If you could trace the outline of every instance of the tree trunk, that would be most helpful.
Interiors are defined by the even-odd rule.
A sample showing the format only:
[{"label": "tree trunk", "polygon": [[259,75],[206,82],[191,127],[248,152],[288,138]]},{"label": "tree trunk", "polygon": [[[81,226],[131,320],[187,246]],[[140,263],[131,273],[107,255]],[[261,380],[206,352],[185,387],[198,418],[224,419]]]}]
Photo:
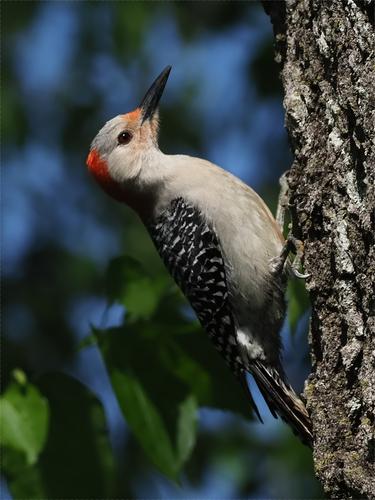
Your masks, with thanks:
[{"label": "tree trunk", "polygon": [[264,1],[264,7],[272,20],[276,41],[276,60],[281,63],[281,73],[285,96],[286,124],[295,160],[288,174],[293,234],[305,243],[304,268],[311,275],[306,281],[312,306],[310,335],[313,369],[305,387],[305,395],[313,423],[315,439],[314,450],[315,471],[328,495],[333,498],[375,498],[375,244],[375,146],[374,142],[375,88],[375,62],[374,5],[371,0],[295,0],[284,2]]}]

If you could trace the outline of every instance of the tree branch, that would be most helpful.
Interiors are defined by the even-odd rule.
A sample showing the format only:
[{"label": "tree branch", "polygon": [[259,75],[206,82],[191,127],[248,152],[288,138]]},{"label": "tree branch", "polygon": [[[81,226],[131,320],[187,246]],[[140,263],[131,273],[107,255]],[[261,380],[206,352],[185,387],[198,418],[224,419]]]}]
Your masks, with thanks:
[{"label": "tree branch", "polygon": [[314,454],[315,470],[327,493],[334,498],[375,497],[375,257],[375,153],[374,134],[375,102],[375,32],[373,24],[373,6],[369,1],[333,0],[326,2],[314,0],[263,3],[273,23],[276,43],[276,58],[281,64],[281,73],[285,95],[286,124],[295,160],[288,175],[291,199],[291,211],[295,235],[305,242],[304,270],[312,276],[306,281],[312,305],[310,340],[312,349],[313,370],[306,385],[305,394],[313,422],[315,438]]}]

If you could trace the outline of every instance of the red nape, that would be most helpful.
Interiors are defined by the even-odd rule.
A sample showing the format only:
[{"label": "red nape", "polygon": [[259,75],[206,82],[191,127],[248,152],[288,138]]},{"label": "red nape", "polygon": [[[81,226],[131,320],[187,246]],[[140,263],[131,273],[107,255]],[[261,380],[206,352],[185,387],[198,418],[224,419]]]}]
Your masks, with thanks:
[{"label": "red nape", "polygon": [[86,163],[90,172],[103,189],[111,196],[120,202],[124,202],[124,194],[122,190],[120,185],[112,179],[109,173],[108,168],[106,161],[102,159],[97,151],[94,149],[90,151],[90,152],[87,158]]}]

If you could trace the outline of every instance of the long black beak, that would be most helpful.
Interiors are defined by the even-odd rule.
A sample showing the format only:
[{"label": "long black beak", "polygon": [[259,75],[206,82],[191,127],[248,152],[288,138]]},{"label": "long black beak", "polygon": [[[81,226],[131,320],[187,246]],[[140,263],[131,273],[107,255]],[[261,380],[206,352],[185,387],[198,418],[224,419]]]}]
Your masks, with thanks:
[{"label": "long black beak", "polygon": [[155,80],[145,95],[140,105],[142,116],[142,123],[146,120],[152,118],[152,117],[156,110],[160,99],[162,95],[171,70],[171,66],[167,66],[160,74]]}]

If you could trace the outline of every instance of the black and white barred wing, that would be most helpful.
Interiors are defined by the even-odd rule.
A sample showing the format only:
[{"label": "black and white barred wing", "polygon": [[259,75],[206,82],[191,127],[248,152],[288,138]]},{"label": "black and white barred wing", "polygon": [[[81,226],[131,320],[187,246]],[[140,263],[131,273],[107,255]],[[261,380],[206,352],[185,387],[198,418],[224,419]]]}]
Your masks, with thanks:
[{"label": "black and white barred wing", "polygon": [[189,301],[203,327],[206,331],[217,349],[221,352],[232,371],[238,376],[244,369],[239,355],[235,333],[235,326],[229,303],[224,263],[219,243],[214,230],[210,228],[197,209],[179,197],[172,202],[168,209],[164,211],[154,224],[148,227],[149,231],[157,249],[167,268]]},{"label": "black and white barred wing", "polygon": [[238,348],[235,324],[229,300],[224,262],[219,242],[214,230],[210,227],[196,208],[179,197],[172,201],[170,205],[148,229],[158,251],[170,273],[184,293],[216,348],[220,351],[232,371],[243,384],[249,395],[251,404],[260,419],[259,413],[246,383],[245,374],[247,370],[253,375],[274,416],[279,415],[289,423],[297,434],[301,435],[305,443],[311,443],[312,438],[310,421],[303,404],[290,386],[275,367],[269,366],[259,360],[243,359]]}]

